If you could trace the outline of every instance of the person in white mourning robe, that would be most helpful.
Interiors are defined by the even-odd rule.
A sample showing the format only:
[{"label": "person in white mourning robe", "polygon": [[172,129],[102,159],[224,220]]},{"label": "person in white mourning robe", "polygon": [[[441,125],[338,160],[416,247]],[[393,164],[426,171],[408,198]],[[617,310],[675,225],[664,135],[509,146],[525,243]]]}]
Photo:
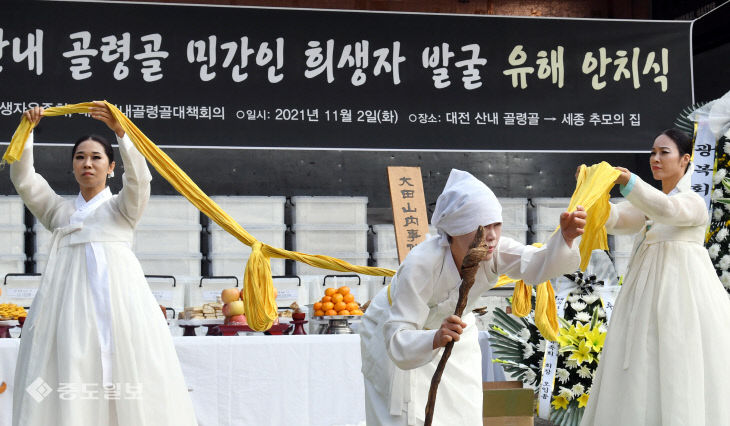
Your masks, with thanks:
[{"label": "person in white mourning robe", "polygon": [[726,362],[730,351],[730,301],[716,273],[704,244],[709,215],[703,198],[691,189],[691,180],[694,168],[691,162],[692,142],[691,137],[678,129],[667,129],[655,139],[649,160],[653,178],[661,182],[661,190],[656,189],[625,168],[617,167],[622,173],[616,180],[626,201],[612,204],[606,228],[610,234],[636,234],[627,271],[624,276],[622,288],[617,298],[581,426],[635,426],[730,426],[730,371]]},{"label": "person in white mourning robe", "polygon": [[[501,237],[502,209],[497,198],[486,185],[467,172],[454,169],[450,174],[443,192],[438,198],[431,222],[438,230],[438,237],[427,240],[414,247],[399,268],[388,287],[382,289],[372,300],[363,317],[360,330],[363,376],[364,374],[367,425],[410,425],[423,424],[431,379],[446,344],[453,340],[455,344],[439,385],[434,412],[433,425],[482,425],[482,361],[474,315],[471,311],[482,294],[494,286],[502,274],[536,284],[576,270],[580,262],[578,247],[572,241],[583,233],[586,215],[582,208],[560,215],[561,227],[542,248],[526,246],[510,238]],[[461,263],[480,225],[485,226],[484,241],[489,251],[480,265],[462,318],[453,315],[461,282],[460,271]]]},{"label": "person in white mourning robe", "polygon": [[[10,166],[11,180],[25,204],[41,224],[53,233],[46,267],[23,329],[15,375],[13,394],[13,426],[99,426],[104,425],[173,426],[198,424],[166,322],[144,276],[141,266],[131,249],[135,226],[140,219],[150,195],[151,175],[143,158],[105,104],[98,102],[91,112],[92,117],[103,122],[115,133],[124,165],[123,189],[115,196],[105,184],[115,167],[112,145],[99,136],[83,137],[73,147],[71,165],[80,190],[75,200],[67,200],[55,193],[45,179],[35,172],[33,161],[33,133],[28,139],[21,159]],[[37,107],[23,113],[32,123],[38,124],[44,109]]]}]

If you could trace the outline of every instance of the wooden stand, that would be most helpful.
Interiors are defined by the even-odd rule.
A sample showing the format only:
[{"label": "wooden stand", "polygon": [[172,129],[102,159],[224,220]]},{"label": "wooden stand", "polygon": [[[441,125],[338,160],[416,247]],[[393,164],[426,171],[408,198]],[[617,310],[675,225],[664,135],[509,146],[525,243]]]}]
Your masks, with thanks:
[{"label": "wooden stand", "polygon": [[13,327],[14,326],[0,325],[0,338],[11,338],[11,336],[9,332],[9,329]]},{"label": "wooden stand", "polygon": [[221,336],[223,335],[220,329],[220,325],[218,324],[206,324],[207,330],[206,336]]},{"label": "wooden stand", "polygon": [[196,334],[195,329],[199,327],[199,325],[178,325],[184,329],[183,336],[196,336]]},{"label": "wooden stand", "polygon": [[[220,325],[218,326],[223,336],[235,336],[239,332],[257,332],[246,325]],[[278,323],[280,324],[275,324],[269,329],[263,332],[270,335],[278,335],[289,334],[294,325],[286,323]]]}]

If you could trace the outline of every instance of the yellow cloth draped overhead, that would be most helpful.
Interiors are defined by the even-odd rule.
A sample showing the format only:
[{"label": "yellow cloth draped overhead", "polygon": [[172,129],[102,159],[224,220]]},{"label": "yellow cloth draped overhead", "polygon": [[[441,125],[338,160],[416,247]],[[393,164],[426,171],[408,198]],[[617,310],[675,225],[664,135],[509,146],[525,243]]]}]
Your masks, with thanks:
[{"label": "yellow cloth draped overhead", "polygon": [[575,191],[572,196],[567,211],[572,212],[579,206],[583,206],[587,213],[586,224],[580,245],[581,264],[580,269],[584,271],[589,263],[592,251],[595,249],[608,250],[607,237],[605,225],[610,213],[610,191],[616,179],[621,173],[605,161],[588,167],[581,165]]},{"label": "yellow cloth draped overhead", "polygon": [[[113,105],[104,101],[138,150],[147,160],[176,190],[216,223],[243,243],[253,248],[247,264],[244,276],[244,307],[248,323],[252,329],[262,331],[270,328],[278,315],[273,289],[270,262],[270,257],[291,259],[324,269],[380,276],[392,276],[396,272],[389,269],[354,265],[336,258],[322,255],[313,255],[290,251],[270,246],[257,240],[213,201],[161,150],[144,135],[126,116]],[[33,127],[32,123],[23,116],[20,124],[13,136],[10,144],[3,157],[3,162],[12,163],[20,159],[27,139]],[[43,116],[55,116],[76,113],[89,113],[91,107],[95,107],[94,102],[83,103],[45,109]]]},{"label": "yellow cloth draped overhead", "polygon": [[[605,224],[610,213],[609,197],[611,189],[620,172],[604,161],[591,167],[581,166],[577,180],[576,188],[571,198],[567,211],[572,213],[578,205],[584,207],[587,214],[586,224],[579,248],[581,256],[580,270],[585,270],[590,260],[591,252],[595,249],[608,250]],[[549,280],[538,285],[536,290],[535,323],[541,334],[550,341],[556,341],[559,331],[554,291]],[[503,275],[494,287],[500,287],[511,283],[515,283],[512,301],[512,311],[516,316],[525,317],[531,312],[532,287],[520,280],[516,280]],[[543,244],[536,243],[535,246],[539,247]]]}]

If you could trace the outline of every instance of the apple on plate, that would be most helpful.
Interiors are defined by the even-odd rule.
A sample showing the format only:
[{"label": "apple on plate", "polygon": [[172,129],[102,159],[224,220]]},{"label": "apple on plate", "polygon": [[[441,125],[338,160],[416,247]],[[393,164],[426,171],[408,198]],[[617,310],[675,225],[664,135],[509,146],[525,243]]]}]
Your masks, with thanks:
[{"label": "apple on plate", "polygon": [[228,325],[247,325],[246,315],[235,315],[237,316],[232,316],[228,318],[227,317],[228,323]]},{"label": "apple on plate", "polygon": [[238,315],[242,315],[244,312],[244,306],[242,301],[237,300],[230,303],[224,304],[222,307],[222,311],[223,315],[227,318]]},{"label": "apple on plate", "polygon": [[222,302],[227,304],[240,299],[240,293],[238,289],[236,288],[230,288],[222,290],[221,294],[221,298]]},{"label": "apple on plate", "polygon": [[235,301],[228,303],[228,314],[224,313],[225,316],[235,316],[244,314],[244,306],[243,301],[239,300],[235,300]]}]

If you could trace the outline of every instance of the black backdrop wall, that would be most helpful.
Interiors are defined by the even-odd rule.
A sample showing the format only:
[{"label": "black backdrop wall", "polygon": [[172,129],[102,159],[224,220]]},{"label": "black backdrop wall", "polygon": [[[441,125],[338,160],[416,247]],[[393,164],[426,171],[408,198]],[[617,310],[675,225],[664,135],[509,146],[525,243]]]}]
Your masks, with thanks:
[{"label": "black backdrop wall", "polygon": [[730,32],[728,28],[730,24],[730,2],[725,2],[724,4],[695,20],[692,29],[693,51],[693,65],[695,96],[696,102],[706,102],[718,98],[730,90]]}]

